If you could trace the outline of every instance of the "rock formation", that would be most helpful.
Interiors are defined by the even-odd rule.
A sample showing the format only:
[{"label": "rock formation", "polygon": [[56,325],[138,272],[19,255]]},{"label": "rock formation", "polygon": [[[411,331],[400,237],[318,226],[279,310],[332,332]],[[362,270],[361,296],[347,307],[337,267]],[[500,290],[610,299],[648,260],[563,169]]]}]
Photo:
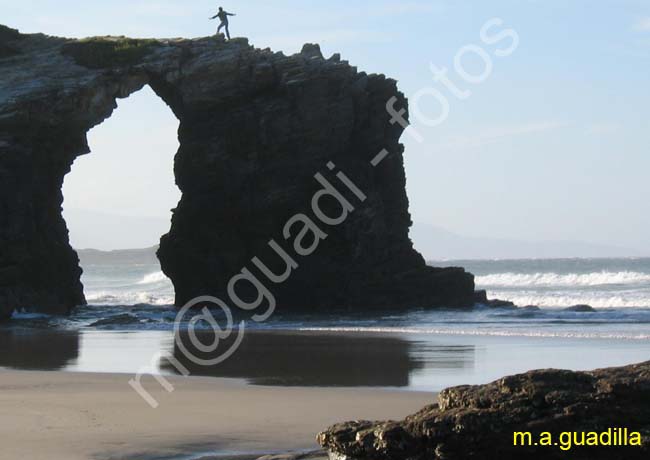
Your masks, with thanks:
[{"label": "rock formation", "polygon": [[[388,460],[535,459],[646,459],[650,454],[650,361],[638,365],[585,372],[576,372],[557,370],[540,370],[504,378],[486,385],[449,388],[440,393],[437,404],[429,406],[399,422],[381,422],[359,421],[338,424],[319,434],[318,441],[333,454],[333,458],[367,460]],[[578,446],[582,439],[582,433],[612,431],[609,443],[614,443],[614,429],[628,429],[628,446]],[[550,432],[556,445],[514,446],[514,432],[531,432],[533,443],[539,440],[543,432]],[[640,432],[641,446],[632,445],[631,432]],[[578,432],[577,438],[568,439],[562,432]],[[562,450],[570,442],[572,446],[570,450]],[[618,439],[622,439],[621,432],[616,432]]]},{"label": "rock formation", "polygon": [[[63,179],[77,156],[89,153],[86,132],[110,116],[118,98],[124,98],[148,84],[180,120],[179,147],[175,160],[175,178],[183,196],[173,213],[171,231],[162,238],[159,253],[162,268],[174,283],[178,306],[198,295],[215,295],[228,302],[227,283],[245,268],[261,280],[260,268],[250,261],[254,257],[276,275],[275,281],[264,280],[281,309],[328,307],[406,307],[465,306],[474,303],[474,277],[460,268],[438,269],[427,267],[407,236],[410,225],[399,124],[392,124],[384,105],[395,96],[397,109],[408,105],[392,79],[360,72],[336,55],[324,60],[317,45],[305,45],[301,53],[291,56],[251,47],[244,38],[225,42],[220,38],[148,40],[109,37],[75,40],[38,34],[28,35],[0,26],[0,316],[7,318],[15,308],[64,314],[84,301],[78,257],[69,244],[67,227],[61,215]],[[239,279],[234,288],[237,297],[251,304],[259,292],[250,279]],[[384,148],[389,155],[375,166],[370,163]],[[293,269],[287,279],[281,277],[289,263]],[[327,223],[312,212],[314,202]],[[268,245],[273,238],[283,250]]]}]

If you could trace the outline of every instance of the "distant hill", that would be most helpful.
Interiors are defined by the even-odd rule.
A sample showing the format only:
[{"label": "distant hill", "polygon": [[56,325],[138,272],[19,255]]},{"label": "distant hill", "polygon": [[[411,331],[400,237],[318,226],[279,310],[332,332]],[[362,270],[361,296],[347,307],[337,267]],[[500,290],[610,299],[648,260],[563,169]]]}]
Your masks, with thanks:
[{"label": "distant hill", "polygon": [[[537,258],[563,258],[634,257],[649,256],[641,251],[629,248],[571,241],[542,241],[538,242],[508,239],[472,237],[463,236],[432,225],[415,223],[411,230],[411,237],[417,250],[421,252],[426,260],[508,259]],[[100,249],[83,249],[78,251],[83,264],[159,263],[155,255],[159,236],[168,231],[169,223],[166,219],[127,217],[83,211],[66,213],[73,246],[78,248],[95,247]],[[145,249],[130,249],[108,250],[117,247],[139,247]]]},{"label": "distant hill", "polygon": [[431,225],[419,223],[415,223],[411,230],[411,237],[417,250],[421,252],[426,260],[493,259],[552,258],[634,257],[648,255],[637,250],[628,248],[572,241],[529,241],[505,239],[468,237],[459,235]]},{"label": "distant hill", "polygon": [[70,234],[71,245],[75,248],[93,248],[103,250],[110,250],[126,248],[142,248],[151,247],[159,243],[160,237],[169,231],[171,224],[171,212],[169,218],[149,217],[125,216],[86,210],[70,209],[64,209],[64,215]]},{"label": "distant hill", "polygon": [[113,265],[154,264],[158,264],[159,262],[156,256],[158,245],[150,248],[104,251],[88,249],[77,250],[82,266],[108,264]]}]

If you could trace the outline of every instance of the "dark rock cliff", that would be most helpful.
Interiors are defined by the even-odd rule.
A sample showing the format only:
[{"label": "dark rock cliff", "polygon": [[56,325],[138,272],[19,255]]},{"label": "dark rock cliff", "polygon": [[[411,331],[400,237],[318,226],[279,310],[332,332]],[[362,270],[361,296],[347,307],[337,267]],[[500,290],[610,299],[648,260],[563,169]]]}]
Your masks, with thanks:
[{"label": "dark rock cliff", "polygon": [[[618,459],[622,460],[645,459],[650,455],[650,361],[640,364],[617,368],[602,369],[590,372],[576,372],[557,370],[540,370],[503,378],[487,385],[454,387],[442,391],[436,404],[429,406],[399,422],[354,421],[335,425],[318,435],[318,442],[333,453],[332,458],[366,460],[439,460],[546,459]],[[531,445],[514,445],[514,432],[531,432]],[[604,433],[611,429],[596,446],[587,433]],[[577,437],[568,437],[562,432],[577,432]],[[632,432],[641,434],[635,442]],[[541,436],[544,432],[552,434],[552,438]],[[628,445],[622,445],[624,436]],[[544,445],[550,438],[553,443]]]},{"label": "dark rock cliff", "polygon": [[[228,293],[228,282],[245,268],[272,293],[280,309],[328,307],[410,307],[465,306],[474,303],[474,277],[460,268],[438,269],[427,267],[407,236],[410,225],[399,124],[391,124],[384,104],[396,96],[396,107],[408,105],[394,81],[381,75],[366,75],[337,57],[324,60],[317,45],[306,45],[302,53],[290,56],[250,47],[245,39],[145,40],[111,37],[77,40],[25,34],[0,26],[0,317],[7,317],[15,308],[62,313],[84,302],[78,257],[69,244],[67,227],[61,215],[63,179],[77,156],[89,153],[85,133],[111,115],[118,98],[124,98],[148,84],[169,105],[180,122],[179,134],[180,147],[175,160],[175,177],[183,197],[173,213],[171,231],[162,238],[159,253],[162,268],[174,283],[178,306],[198,295],[215,295],[227,302],[233,297],[252,305],[261,287],[251,279],[239,279]],[[371,162],[384,148],[389,155],[374,167]],[[272,238],[281,248],[268,245]]]}]

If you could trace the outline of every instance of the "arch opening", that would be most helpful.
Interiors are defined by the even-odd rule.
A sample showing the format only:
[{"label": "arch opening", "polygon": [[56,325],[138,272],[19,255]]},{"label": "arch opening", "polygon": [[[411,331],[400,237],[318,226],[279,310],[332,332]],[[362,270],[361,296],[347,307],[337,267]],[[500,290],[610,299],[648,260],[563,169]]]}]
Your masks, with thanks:
[{"label": "arch opening", "polygon": [[87,303],[91,305],[121,305],[128,306],[140,304],[171,305],[174,301],[174,291],[171,281],[162,273],[156,253],[160,238],[170,230],[171,210],[176,207],[181,195],[174,178],[174,158],[179,146],[177,135],[179,122],[172,111],[148,84],[127,98],[118,100],[118,105],[109,118],[89,131],[88,138],[90,153],[76,158],[69,173],[64,177],[63,196],[63,215],[68,227],[71,245],[78,253],[83,274],[81,278]]}]

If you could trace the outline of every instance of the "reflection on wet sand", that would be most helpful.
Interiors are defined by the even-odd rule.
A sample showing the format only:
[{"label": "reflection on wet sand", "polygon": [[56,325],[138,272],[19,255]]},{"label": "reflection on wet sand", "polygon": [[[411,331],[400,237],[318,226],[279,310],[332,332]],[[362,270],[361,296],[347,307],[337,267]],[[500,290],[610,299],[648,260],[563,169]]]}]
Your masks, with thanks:
[{"label": "reflection on wet sand", "polygon": [[[461,368],[474,365],[474,346],[451,346],[437,347],[431,344],[409,341],[397,336],[385,336],[366,334],[345,334],[249,331],[238,349],[229,359],[212,366],[197,365],[174,345],[174,357],[188,369],[192,375],[196,375],[246,379],[249,383],[260,385],[303,386],[392,387],[408,387],[411,374],[417,370],[439,365],[445,368]],[[187,334],[183,334],[182,339],[192,355],[205,360],[213,359],[230,346],[227,340],[222,342],[215,353],[202,353],[192,346]],[[197,337],[203,345],[214,343],[214,333],[204,332]],[[164,372],[178,372],[176,368],[163,358],[159,364]]]},{"label": "reflection on wet sand", "polygon": [[433,344],[426,341],[417,341],[412,343],[412,350],[411,355],[413,359],[420,363],[420,368],[431,371],[436,370],[442,371],[452,369],[462,369],[473,368],[475,365],[475,353],[476,349],[475,345],[445,345]]},{"label": "reflection on wet sand", "polygon": [[[87,372],[111,372],[136,373],[158,353],[167,356],[171,353],[192,375],[244,379],[254,385],[337,387],[415,387],[429,388],[460,373],[464,375],[475,367],[476,346],[457,342],[420,337],[369,333],[349,333],[317,331],[247,331],[242,344],[230,358],[218,365],[204,366],[195,364],[182,353],[174,341],[171,331],[138,332],[53,330],[40,328],[0,328],[0,367],[22,370],[65,370]],[[183,342],[192,354],[202,359],[211,359],[230,346],[227,340],[221,342],[216,353],[198,353],[186,334],[182,334]],[[179,370],[163,357],[159,363],[161,373],[179,374]],[[203,345],[211,345],[214,340],[214,333],[205,332],[197,336]],[[450,382],[457,385],[457,379]]]},{"label": "reflection on wet sand", "polygon": [[80,349],[80,336],[78,331],[53,331],[38,329],[28,329],[22,330],[0,329],[0,367],[4,367],[25,370],[58,370],[70,365],[78,358]]}]

